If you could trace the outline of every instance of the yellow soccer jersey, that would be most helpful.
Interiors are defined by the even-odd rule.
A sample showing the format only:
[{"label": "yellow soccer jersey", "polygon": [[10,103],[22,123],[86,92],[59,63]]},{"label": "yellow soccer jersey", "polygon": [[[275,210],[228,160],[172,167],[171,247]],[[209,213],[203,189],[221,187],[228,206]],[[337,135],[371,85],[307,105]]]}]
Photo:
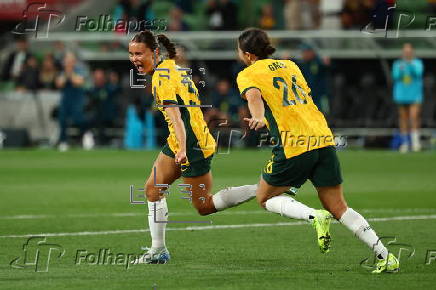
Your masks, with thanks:
[{"label": "yellow soccer jersey", "polygon": [[170,148],[175,154],[180,149],[173,125],[169,117],[165,111],[165,106],[173,106],[178,105],[180,110],[182,119],[184,123],[186,132],[186,143],[187,156],[190,163],[211,156],[215,151],[215,141],[209,130],[205,121],[200,106],[200,101],[198,95],[198,91],[191,79],[187,75],[186,70],[176,65],[174,60],[163,60],[156,68],[152,78],[152,91],[158,108],[162,113],[168,125],[169,133],[167,141]]},{"label": "yellow soccer jersey", "polygon": [[249,88],[256,88],[260,90],[265,106],[265,118],[273,140],[276,145],[274,151],[276,158],[290,158],[311,150],[333,145],[335,145],[332,133],[323,115],[314,104],[310,94],[310,90],[300,70],[296,64],[289,60],[282,60],[265,59],[257,61],[239,73],[237,79],[238,86],[242,97]]}]

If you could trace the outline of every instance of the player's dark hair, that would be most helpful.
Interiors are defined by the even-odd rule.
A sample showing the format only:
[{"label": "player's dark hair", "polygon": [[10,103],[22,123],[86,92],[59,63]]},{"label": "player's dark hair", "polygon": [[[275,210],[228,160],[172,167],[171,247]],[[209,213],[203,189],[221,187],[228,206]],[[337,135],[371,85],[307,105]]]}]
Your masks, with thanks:
[{"label": "player's dark hair", "polygon": [[131,40],[131,42],[142,43],[143,43],[149,48],[154,51],[159,45],[160,44],[164,47],[167,52],[168,55],[167,55],[169,59],[174,59],[176,55],[176,51],[175,44],[170,41],[168,37],[162,34],[155,36],[151,31],[145,30],[136,34]]},{"label": "player's dark hair", "polygon": [[174,59],[176,55],[176,48],[174,43],[170,41],[168,37],[163,34],[158,34],[157,37],[158,42],[164,46],[167,52],[169,60],[170,59]]},{"label": "player's dark hair", "polygon": [[276,49],[272,46],[269,38],[266,32],[260,29],[254,28],[245,29],[241,34],[238,39],[239,46],[242,51],[251,53],[255,55],[260,59],[264,59],[267,58],[274,53]]}]

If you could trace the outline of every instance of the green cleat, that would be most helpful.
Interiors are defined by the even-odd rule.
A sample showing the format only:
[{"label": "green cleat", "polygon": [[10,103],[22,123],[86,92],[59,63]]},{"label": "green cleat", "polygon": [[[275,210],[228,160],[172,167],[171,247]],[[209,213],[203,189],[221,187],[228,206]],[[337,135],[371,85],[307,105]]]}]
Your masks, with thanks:
[{"label": "green cleat", "polygon": [[312,226],[313,226],[317,233],[318,240],[318,244],[320,248],[321,253],[325,253],[329,252],[331,240],[330,232],[329,232],[332,215],[327,211],[325,210],[317,210],[316,209],[314,218],[312,222]]},{"label": "green cleat", "polygon": [[395,273],[399,271],[399,260],[391,253],[389,253],[387,258],[385,259],[378,259],[378,261],[376,265],[376,269],[371,273],[375,274],[379,274],[384,272],[389,273]]}]

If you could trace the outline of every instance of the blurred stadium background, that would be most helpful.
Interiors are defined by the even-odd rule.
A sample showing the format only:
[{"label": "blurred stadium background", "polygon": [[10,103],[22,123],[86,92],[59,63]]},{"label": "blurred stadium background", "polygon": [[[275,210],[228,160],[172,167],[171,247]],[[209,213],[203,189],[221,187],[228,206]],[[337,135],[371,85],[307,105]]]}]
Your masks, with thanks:
[{"label": "blurred stadium background", "polygon": [[[435,147],[436,94],[434,65],[436,60],[435,24],[435,0],[427,0],[328,0],[251,1],[239,0],[177,1],[123,0],[119,1],[47,0],[43,9],[40,2],[27,0],[11,1],[4,0],[0,4],[0,57],[2,78],[0,84],[0,147],[14,147],[33,146],[40,147],[57,146],[59,142],[59,107],[61,92],[55,85],[55,77],[63,71],[63,58],[68,50],[78,57],[78,65],[86,76],[86,83],[80,93],[84,100],[67,124],[67,133],[70,146],[82,146],[82,132],[87,131],[94,133],[89,146],[134,149],[156,149],[164,142],[167,132],[161,115],[153,109],[150,88],[133,72],[127,56],[128,39],[141,27],[167,33],[180,46],[178,64],[191,68],[193,78],[199,88],[203,103],[214,105],[206,114],[212,129],[227,119],[227,124],[219,129],[222,138],[232,129],[242,128],[241,117],[247,114],[246,106],[239,98],[235,82],[236,75],[243,67],[236,59],[236,39],[240,30],[253,25],[268,30],[278,50],[274,57],[293,59],[300,63],[312,88],[317,105],[326,115],[336,135],[347,136],[348,146],[398,149],[399,144],[397,110],[392,97],[392,61],[400,57],[403,44],[409,41],[415,48],[417,57],[423,59],[425,68],[421,139],[425,150]],[[232,145],[242,147],[256,146],[257,136],[253,132],[243,141],[233,140]],[[129,28],[108,26],[108,20],[132,21]],[[146,89],[132,88],[132,85],[145,85]],[[143,26],[137,26],[133,21],[142,22]],[[309,51],[315,54],[313,61]]]},{"label": "blurred stadium background", "polygon": [[[0,289],[356,289],[433,289],[436,282],[435,269],[436,185],[434,181],[436,137],[436,0],[173,0],[42,0],[0,0]],[[274,57],[292,59],[298,62],[311,86],[316,103],[325,114],[336,135],[348,142],[339,153],[344,176],[344,187],[349,204],[365,216],[397,255],[403,248],[399,275],[371,276],[362,261],[372,254],[343,227],[336,224],[332,225],[333,247],[329,255],[320,255],[310,226],[274,215],[260,209],[254,201],[216,215],[200,217],[175,185],[171,187],[168,200],[171,221],[199,221],[213,224],[172,223],[168,226],[167,243],[173,258],[170,264],[156,267],[130,267],[88,261],[78,265],[76,254],[81,248],[93,254],[107,248],[113,253],[140,253],[140,246],[150,245],[145,206],[129,203],[129,186],[141,187],[167,134],[165,123],[159,112],[153,109],[149,78],[144,82],[128,61],[127,45],[136,27],[132,24],[130,34],[121,23],[113,32],[106,19],[143,22],[145,28],[165,33],[179,45],[178,64],[190,68],[204,104],[214,105],[204,112],[214,135],[220,137],[220,148],[213,161],[214,192],[225,187],[257,183],[260,171],[270,154],[270,148],[258,149],[260,135],[250,131],[243,140],[244,125],[241,120],[247,113],[246,104],[240,99],[235,83],[236,75],[243,67],[236,59],[236,38],[244,28],[254,26],[266,29],[278,50]],[[405,42],[413,44],[416,56],[424,62],[424,97],[421,116],[422,153],[399,154],[398,110],[393,100],[392,63],[401,57]],[[32,236],[47,237],[47,242],[66,252],[60,259],[55,252],[47,262],[47,273],[37,273],[32,262],[19,266],[27,238]],[[76,68],[86,76],[84,87],[68,92],[55,86],[55,78],[65,70],[64,59],[70,52],[77,56]],[[73,101],[68,104],[71,114],[65,124],[69,150],[59,145],[62,94],[68,94]],[[300,189],[297,198],[312,207],[322,206],[309,182]],[[136,191],[134,198],[143,202],[143,192]]]}]

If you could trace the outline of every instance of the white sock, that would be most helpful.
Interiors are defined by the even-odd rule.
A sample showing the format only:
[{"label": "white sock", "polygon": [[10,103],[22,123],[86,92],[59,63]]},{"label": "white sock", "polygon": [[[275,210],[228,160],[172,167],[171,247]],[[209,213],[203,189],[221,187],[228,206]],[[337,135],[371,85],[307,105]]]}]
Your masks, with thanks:
[{"label": "white sock", "polygon": [[242,203],[250,200],[256,196],[257,184],[253,185],[247,185],[236,187],[231,187],[221,190],[215,194],[212,197],[215,208],[219,211],[236,206]]},{"label": "white sock", "polygon": [[419,131],[417,130],[412,130],[411,133],[411,142],[413,147],[420,147],[420,140]]},{"label": "white sock", "polygon": [[348,208],[341,217],[339,221],[346,227],[350,230],[361,240],[366,244],[379,256],[379,254],[382,258],[386,258],[388,254],[388,250],[383,244],[375,232],[370,226],[366,220],[358,213],[351,208]]},{"label": "white sock", "polygon": [[279,215],[285,216],[289,218],[304,220],[309,221],[314,215],[314,209],[307,206],[297,201],[291,197],[286,195],[276,196],[271,198],[266,201],[266,209],[271,212],[281,214]]},{"label": "white sock", "polygon": [[152,239],[152,243],[151,248],[158,248],[165,247],[165,229],[167,224],[168,218],[168,209],[166,201],[167,199],[163,198],[159,201],[153,202],[148,201],[148,206],[149,212],[148,217],[149,227]]}]

